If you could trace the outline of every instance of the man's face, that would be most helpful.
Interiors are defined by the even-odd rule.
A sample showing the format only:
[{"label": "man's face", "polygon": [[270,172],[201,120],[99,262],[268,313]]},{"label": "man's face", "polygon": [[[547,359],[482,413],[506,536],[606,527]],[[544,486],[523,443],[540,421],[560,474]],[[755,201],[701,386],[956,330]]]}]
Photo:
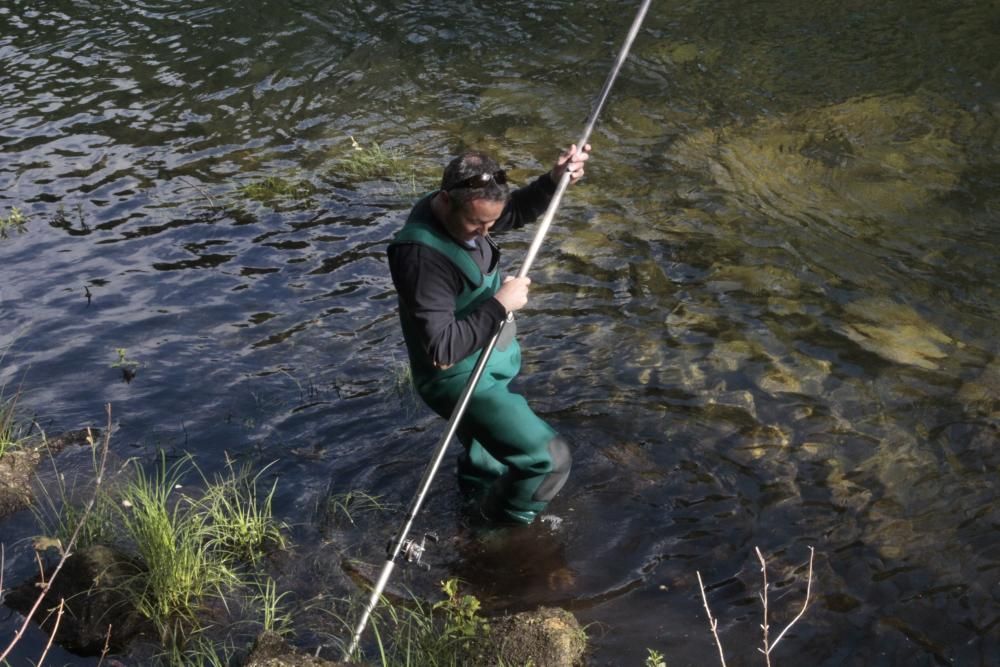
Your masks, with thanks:
[{"label": "man's face", "polygon": [[462,241],[469,241],[481,236],[485,236],[500,216],[505,206],[505,202],[482,199],[472,199],[460,207],[450,209],[448,217],[445,223],[446,230],[456,239]]}]

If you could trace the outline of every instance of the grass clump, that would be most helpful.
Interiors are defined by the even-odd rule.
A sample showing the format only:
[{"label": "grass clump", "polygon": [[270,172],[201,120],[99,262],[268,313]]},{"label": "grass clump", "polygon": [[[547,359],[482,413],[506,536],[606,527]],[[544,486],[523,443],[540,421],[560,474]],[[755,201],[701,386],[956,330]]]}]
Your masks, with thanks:
[{"label": "grass clump", "polygon": [[354,526],[358,525],[356,521],[360,516],[371,513],[377,513],[397,509],[394,505],[384,502],[380,496],[357,490],[353,490],[348,492],[332,496],[329,501],[329,511],[334,523],[339,523],[342,519]]},{"label": "grass clump", "polygon": [[227,460],[228,475],[216,477],[214,482],[207,485],[206,493],[199,503],[207,515],[205,531],[211,546],[236,559],[254,562],[269,547],[285,548],[286,542],[280,525],[274,518],[272,512],[272,502],[277,483],[276,479],[268,491],[262,495],[258,490],[259,480],[269,466],[265,466],[259,473],[251,476],[250,468],[245,466],[238,470],[234,469],[232,461]]},{"label": "grass clump", "polygon": [[119,513],[124,534],[143,566],[126,588],[132,605],[157,628],[162,643],[168,648],[167,661],[171,664],[212,664],[208,641],[201,633],[207,629],[202,620],[210,607],[228,607],[228,594],[245,595],[247,589],[259,591],[247,598],[259,616],[262,628],[284,633],[291,622],[282,611],[276,584],[256,567],[265,549],[288,546],[280,523],[274,519],[271,506],[277,482],[262,492],[259,488],[260,477],[268,467],[253,476],[248,465],[237,470],[229,460],[226,472],[206,481],[203,493],[196,497],[185,493],[181,481],[191,468],[197,469],[189,455],[169,467],[164,458],[151,475],[137,465],[134,478],[119,491]]},{"label": "grass clump", "polygon": [[261,178],[242,185],[237,188],[237,192],[241,197],[267,204],[278,200],[303,199],[312,196],[317,190],[308,180],[287,178],[278,175]]},{"label": "grass clump", "polygon": [[168,468],[165,458],[151,477],[137,465],[135,478],[122,488],[120,514],[124,531],[145,566],[145,571],[137,573],[127,592],[135,608],[156,626],[164,643],[173,643],[197,625],[197,613],[204,599],[210,595],[222,596],[225,589],[237,583],[238,577],[228,561],[207,544],[208,515],[202,511],[197,502],[183,495],[172,498],[190,458],[185,458]]},{"label": "grass clump", "polygon": [[30,432],[30,427],[20,417],[18,410],[19,391],[9,396],[5,396],[4,388],[0,385],[0,459],[7,453],[23,446]]},{"label": "grass clump", "polygon": [[405,159],[402,153],[396,149],[386,148],[376,142],[367,147],[362,145],[351,135],[352,150],[343,158],[339,162],[337,168],[338,175],[356,181],[385,180],[399,182],[413,179],[413,172],[409,161]]},{"label": "grass clump", "polygon": [[22,234],[26,229],[27,219],[18,207],[14,207],[6,217],[0,216],[0,239],[8,238],[11,231],[15,231]]}]

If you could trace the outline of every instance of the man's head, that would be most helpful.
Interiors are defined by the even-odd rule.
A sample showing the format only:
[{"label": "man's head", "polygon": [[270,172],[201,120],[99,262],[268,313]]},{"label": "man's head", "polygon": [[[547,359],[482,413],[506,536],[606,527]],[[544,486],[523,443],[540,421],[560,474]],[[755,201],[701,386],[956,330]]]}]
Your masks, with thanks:
[{"label": "man's head", "polygon": [[480,151],[466,151],[452,160],[445,168],[440,189],[448,193],[453,206],[460,206],[474,199],[483,199],[505,203],[509,197],[509,191],[506,181],[506,174],[492,157]]},{"label": "man's head", "polygon": [[494,159],[482,152],[468,151],[453,159],[446,167],[443,176],[439,195],[447,205],[447,210],[442,220],[450,234],[458,240],[467,241],[486,234],[499,217],[509,197],[506,175]]}]

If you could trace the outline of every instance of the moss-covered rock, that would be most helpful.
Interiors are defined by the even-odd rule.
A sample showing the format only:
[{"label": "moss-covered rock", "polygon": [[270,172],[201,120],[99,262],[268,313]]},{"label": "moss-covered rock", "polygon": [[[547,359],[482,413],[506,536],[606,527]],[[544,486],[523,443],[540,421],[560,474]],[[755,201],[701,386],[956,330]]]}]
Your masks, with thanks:
[{"label": "moss-covered rock", "polygon": [[496,656],[492,664],[517,665],[532,665],[536,667],[571,667],[582,664],[583,655],[586,648],[586,635],[573,614],[563,609],[543,607],[537,610],[491,620],[492,629],[490,655]]},{"label": "moss-covered rock", "polygon": [[[29,507],[33,500],[32,483],[36,469],[44,454],[54,455],[70,446],[80,446],[87,445],[88,430],[79,430],[70,432],[48,439],[44,439],[41,443],[33,442],[15,449],[6,451],[0,459],[0,518]],[[92,438],[100,438],[99,431],[92,429]]]}]

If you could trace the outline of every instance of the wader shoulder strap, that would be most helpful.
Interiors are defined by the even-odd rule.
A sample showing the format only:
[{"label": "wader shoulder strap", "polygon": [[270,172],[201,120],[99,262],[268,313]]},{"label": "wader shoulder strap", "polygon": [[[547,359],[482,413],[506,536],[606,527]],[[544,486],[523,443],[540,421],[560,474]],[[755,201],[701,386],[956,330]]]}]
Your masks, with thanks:
[{"label": "wader shoulder strap", "polygon": [[433,249],[448,258],[463,274],[472,286],[479,287],[483,282],[483,273],[466,251],[459,246],[451,239],[443,235],[425,224],[410,220],[396,234],[390,245],[410,243],[417,244]]}]

